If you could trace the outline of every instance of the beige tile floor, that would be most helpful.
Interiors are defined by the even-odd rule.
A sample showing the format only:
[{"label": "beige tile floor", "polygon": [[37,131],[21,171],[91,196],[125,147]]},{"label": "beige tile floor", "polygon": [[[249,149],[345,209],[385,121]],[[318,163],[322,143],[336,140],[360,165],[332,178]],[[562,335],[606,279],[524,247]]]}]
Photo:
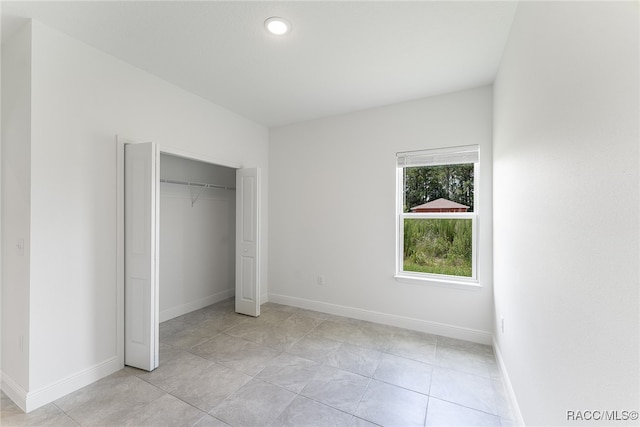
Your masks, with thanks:
[{"label": "beige tile floor", "polygon": [[150,373],[129,367],[28,414],[24,413],[2,393],[0,425],[5,426],[262,426],[502,426],[513,425],[502,382],[491,347],[463,341],[270,303],[263,305],[260,318],[252,318],[234,313],[231,299],[160,324],[160,367]]}]

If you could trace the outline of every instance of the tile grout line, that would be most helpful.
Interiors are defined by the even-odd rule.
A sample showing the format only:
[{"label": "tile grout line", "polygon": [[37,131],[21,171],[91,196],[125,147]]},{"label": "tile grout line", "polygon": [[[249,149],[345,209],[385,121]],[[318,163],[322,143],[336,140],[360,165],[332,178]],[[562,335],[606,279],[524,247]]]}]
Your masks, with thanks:
[{"label": "tile grout line", "polygon": [[[340,412],[350,416],[350,421],[353,421],[354,418],[360,418],[355,415],[355,411],[356,411],[373,377],[368,377],[355,372],[345,371],[368,378],[368,382],[363,394],[358,402],[355,406],[354,412],[350,413],[339,408],[334,407],[311,397],[301,394],[304,389],[304,387],[298,392],[290,404],[285,407],[278,417],[290,406],[297,397],[300,397],[314,402],[331,409],[336,410]],[[286,351],[290,349],[296,344],[306,337],[311,335],[313,331],[319,327],[323,323],[328,319],[324,319],[316,325],[307,332],[301,337],[290,345],[280,354],[287,354],[317,363],[317,361],[298,356],[291,354]],[[320,336],[322,338],[339,343],[340,343],[340,347],[333,352],[332,354],[338,351],[347,341],[338,341],[328,338]],[[328,365],[328,361],[326,358],[323,362],[318,365],[318,367],[329,367],[339,369],[339,368]],[[265,380],[260,380],[279,387],[284,390],[291,392],[292,391],[276,384],[271,383]],[[381,350],[378,357],[381,358],[382,354]],[[357,346],[361,348],[366,348],[364,347]],[[263,370],[267,368],[265,367]],[[261,379],[255,378],[259,380]],[[369,422],[369,420],[365,420]]]},{"label": "tile grout line", "polygon": [[[469,407],[465,405],[436,397],[431,396],[434,379],[433,373],[436,368],[441,368],[486,379],[485,376],[444,366],[440,366],[437,362],[438,350],[448,348],[458,350],[464,353],[468,353],[482,356],[482,350],[478,348],[474,345],[467,348],[463,346],[460,348],[456,346],[454,341],[447,343],[443,338],[436,336],[435,342],[433,348],[433,361],[430,363],[396,354],[390,352],[392,340],[397,336],[401,336],[400,332],[392,332],[385,345],[381,349],[367,347],[347,341],[338,341],[332,338],[328,338],[321,335],[313,335],[326,322],[331,322],[332,317],[320,318],[305,315],[305,312],[293,312],[284,319],[289,319],[297,315],[314,319],[314,324],[317,320],[319,322],[313,325],[310,329],[294,341],[287,345],[282,349],[269,346],[242,337],[231,335],[227,333],[237,326],[250,323],[249,319],[243,319],[236,324],[228,327],[223,330],[215,330],[213,335],[203,342],[187,348],[176,347],[166,344],[171,349],[187,353],[205,361],[217,364],[233,371],[246,375],[250,379],[224,399],[210,411],[204,411],[177,396],[172,393],[166,391],[134,373],[135,377],[161,391],[163,396],[167,394],[205,414],[194,423],[202,421],[207,415],[217,420],[223,421],[210,413],[223,402],[236,395],[249,381],[256,380],[263,383],[272,385],[295,395],[291,401],[275,418],[276,419],[281,416],[297,397],[301,397],[317,403],[323,406],[350,416],[351,422],[355,419],[362,419],[355,415],[358,409],[362,403],[367,392],[370,388],[373,380],[401,389],[420,394],[425,395],[424,393],[409,389],[405,387],[374,378],[379,368],[383,357],[387,355],[401,358],[430,366],[431,368],[427,398],[427,404],[423,421],[423,425],[426,425],[428,412],[432,397],[457,406],[479,412],[496,417],[501,421],[504,418],[500,416],[499,411],[496,390],[496,385],[502,378],[493,378],[489,365],[489,376],[488,378],[491,383],[492,396],[493,400],[496,405],[496,414]],[[285,354],[311,361],[317,364],[317,368],[328,367],[347,372],[367,378],[366,385],[363,392],[351,413],[327,404],[310,397],[301,394],[305,387],[296,392],[257,377],[277,358]],[[341,344],[331,354],[338,352],[345,344],[367,350],[372,350],[377,352],[377,364],[371,375],[366,375],[337,367],[329,365],[330,361],[326,356],[321,363],[316,360],[308,359],[305,357],[295,355],[289,352],[294,346],[307,337],[316,337],[335,342]],[[248,342],[267,349],[274,350],[277,354],[270,358],[260,370],[253,374],[249,374],[243,371],[231,367],[211,359],[206,358],[192,352],[193,348],[208,342],[221,335],[223,335]],[[382,334],[386,336],[387,331],[364,330],[360,320],[356,319],[354,324],[338,322],[333,319],[333,322],[345,327],[359,329],[367,334],[371,333],[376,334]],[[75,423],[79,425],[81,424],[52,401],[57,409]],[[222,310],[211,310],[211,312],[230,313],[230,307],[226,307]],[[197,328],[200,322],[193,324],[185,324],[184,326],[188,328]],[[268,320],[263,324],[271,324]],[[285,309],[281,313],[288,313]],[[317,372],[312,378],[316,378]],[[197,317],[191,319],[196,321]]]},{"label": "tile grout line", "polygon": [[474,411],[478,412],[495,417],[500,419],[504,418],[496,414],[472,407],[466,405],[442,398],[433,396],[429,396],[429,398],[433,398],[439,400],[464,408]]},{"label": "tile grout line", "polygon": [[[420,394],[426,396],[428,401],[429,395],[381,380],[376,380],[374,377],[383,356],[386,354],[393,355],[390,353],[386,353],[391,343],[392,338],[397,334],[394,332],[389,340],[389,342],[379,349],[367,347],[345,341],[337,341],[330,338],[319,336],[322,338],[340,343],[340,347],[336,349],[334,353],[339,351],[339,348],[346,344],[363,349],[375,351],[378,352],[376,368],[371,375],[362,375],[361,373],[343,369],[329,365],[327,359],[319,366],[330,367],[367,378],[367,384],[362,395],[355,406],[353,413],[349,413],[340,409],[327,404],[310,397],[300,394],[302,390],[295,395],[299,396],[313,401],[325,406],[339,411],[351,416],[351,421],[355,418],[362,419],[377,425],[377,424],[370,420],[356,416],[356,412],[362,401],[373,380],[411,392]],[[325,319],[296,341],[289,346],[283,353],[287,353],[288,350],[305,337],[309,336],[316,328],[327,320]],[[426,412],[427,408],[425,406],[425,415],[423,421],[423,425],[426,418]],[[353,326],[360,328],[355,325],[344,325],[349,327]],[[419,363],[423,363],[425,362],[415,360]],[[401,356],[392,355],[396,357],[403,357]],[[427,365],[433,366],[431,363]],[[311,360],[309,359],[303,358],[306,360]]]},{"label": "tile grout line", "polygon": [[[303,386],[296,394],[292,400],[278,415],[276,419],[280,417],[289,407],[297,397],[299,397],[310,400],[314,402],[335,410],[337,410],[351,416],[351,420],[353,419],[353,415],[339,409],[331,406],[312,398],[306,396],[301,394],[301,393],[304,388]],[[319,362],[298,356],[296,356],[286,352],[290,349],[296,344],[306,337],[310,335],[313,330],[317,328],[320,324],[324,323],[324,319],[313,327],[306,333],[300,338],[290,345],[280,354],[287,354],[317,363]],[[279,387],[292,393],[292,391],[285,388],[276,384],[268,383]],[[322,362],[324,363],[317,365],[320,367],[326,366],[326,361]],[[265,366],[260,372],[267,368]],[[315,378],[316,373],[312,379]]]},{"label": "tile grout line", "polygon": [[[215,409],[234,396],[248,383],[253,380],[259,381],[267,384],[275,386],[279,388],[288,392],[293,393],[292,391],[285,388],[277,384],[274,384],[265,380],[258,378],[258,375],[267,367],[269,362],[286,353],[286,350],[281,350],[248,340],[241,337],[236,337],[220,331],[220,334],[224,333],[226,335],[235,338],[243,339],[249,342],[278,351],[280,351],[280,353],[274,357],[260,370],[254,375],[250,375],[245,372],[229,367],[221,363],[221,365],[233,370],[249,376],[251,377],[251,380],[241,386],[208,412],[207,414],[223,422],[224,422],[210,413],[215,410]],[[300,396],[304,398],[308,398],[305,396],[301,396],[299,392],[297,392],[291,402],[274,418],[277,419],[289,407],[296,397]],[[314,329],[319,325],[315,325],[310,331],[305,334],[299,339],[293,343],[287,348],[289,348],[306,336]],[[287,319],[296,314],[293,312]],[[227,331],[231,329],[236,326],[228,328]],[[214,361],[214,363],[220,363],[215,361]],[[242,323],[247,323],[246,321]]]},{"label": "tile grout line", "polygon": [[58,406],[55,402],[56,401],[52,401],[51,404],[53,404],[59,411],[65,415],[79,426],[81,426],[81,424],[74,418],[68,413]]},{"label": "tile grout line", "polygon": [[[134,374],[137,378],[156,388],[161,391],[167,395],[169,395],[190,406],[199,411],[204,413],[204,415],[197,420],[196,423],[198,422],[207,415],[210,415],[205,411],[186,401],[178,396],[175,395],[171,392],[167,391],[156,385],[150,382],[144,378],[140,378],[137,374]],[[147,403],[147,405],[152,402],[153,402],[159,399],[164,396],[161,396],[156,399],[152,401]]]}]

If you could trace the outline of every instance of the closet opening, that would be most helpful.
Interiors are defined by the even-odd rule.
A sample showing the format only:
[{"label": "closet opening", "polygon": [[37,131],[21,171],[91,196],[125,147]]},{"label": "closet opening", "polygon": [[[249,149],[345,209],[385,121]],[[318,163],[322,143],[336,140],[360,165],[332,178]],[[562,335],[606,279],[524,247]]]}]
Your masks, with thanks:
[{"label": "closet opening", "polygon": [[218,164],[174,150],[161,148],[153,142],[135,143],[118,138],[118,170],[122,171],[118,183],[118,269],[121,273],[118,288],[118,312],[119,356],[124,364],[151,372],[159,365],[160,323],[208,306],[232,297],[236,313],[256,317],[260,315],[260,218],[261,172],[259,168],[245,168]]},{"label": "closet opening", "polygon": [[159,323],[169,320],[234,296],[235,292],[236,174],[236,169],[160,152],[159,216]]}]

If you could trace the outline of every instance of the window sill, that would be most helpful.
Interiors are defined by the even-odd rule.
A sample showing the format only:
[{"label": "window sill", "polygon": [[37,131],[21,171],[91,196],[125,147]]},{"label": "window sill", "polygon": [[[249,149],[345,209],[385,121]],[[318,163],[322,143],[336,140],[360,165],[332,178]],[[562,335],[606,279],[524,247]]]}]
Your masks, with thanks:
[{"label": "window sill", "polygon": [[427,277],[407,274],[396,274],[394,277],[397,282],[409,284],[414,284],[434,286],[457,289],[472,290],[478,290],[484,287],[478,282],[474,280],[464,281],[466,280],[459,280],[444,278]]}]

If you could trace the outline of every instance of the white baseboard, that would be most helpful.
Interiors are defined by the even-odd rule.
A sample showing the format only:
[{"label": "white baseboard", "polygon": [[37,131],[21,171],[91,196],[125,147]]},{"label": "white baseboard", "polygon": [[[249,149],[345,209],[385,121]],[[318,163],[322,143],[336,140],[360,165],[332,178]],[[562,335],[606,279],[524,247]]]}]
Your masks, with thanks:
[{"label": "white baseboard", "polygon": [[373,311],[293,297],[270,293],[269,296],[269,301],[301,308],[373,322],[453,338],[489,345],[493,343],[493,334],[488,332],[439,323]]},{"label": "white baseboard", "polygon": [[493,344],[494,351],[497,360],[498,366],[500,370],[511,411],[515,419],[513,421],[519,426],[525,426],[525,425],[517,400],[516,395],[511,382],[499,347],[494,337]]},{"label": "white baseboard", "polygon": [[235,289],[228,289],[209,296],[161,311],[159,314],[159,321],[160,323],[191,312],[210,305],[224,300],[235,295]]},{"label": "white baseboard", "polygon": [[26,412],[26,406],[27,392],[18,384],[10,377],[5,373],[1,371],[1,383],[0,387],[3,392],[19,407]]},{"label": "white baseboard", "polygon": [[115,356],[107,360],[77,373],[71,375],[59,381],[32,392],[26,392],[18,385],[3,373],[2,378],[2,390],[24,411],[28,413],[34,410],[111,374],[118,371],[124,367],[118,357]]}]

